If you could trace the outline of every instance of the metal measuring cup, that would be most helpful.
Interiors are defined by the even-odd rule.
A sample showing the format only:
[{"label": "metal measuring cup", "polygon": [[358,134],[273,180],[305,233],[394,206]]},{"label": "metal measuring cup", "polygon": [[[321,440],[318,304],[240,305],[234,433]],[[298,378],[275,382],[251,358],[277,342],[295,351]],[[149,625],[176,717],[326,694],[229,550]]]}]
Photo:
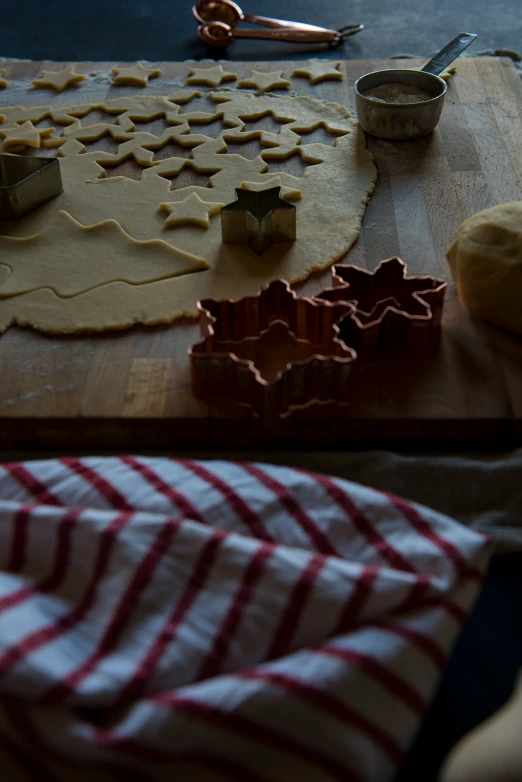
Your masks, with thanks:
[{"label": "metal measuring cup", "polygon": [[[365,74],[355,82],[356,110],[359,122],[364,131],[373,136],[389,140],[412,140],[426,135],[434,130],[440,118],[447,89],[447,83],[438,75],[474,41],[477,35],[462,32],[431,59],[421,70],[409,69],[386,69]],[[413,85],[431,96],[429,99],[413,103],[389,103],[364,95],[365,91],[383,84],[396,82],[408,85]]]}]

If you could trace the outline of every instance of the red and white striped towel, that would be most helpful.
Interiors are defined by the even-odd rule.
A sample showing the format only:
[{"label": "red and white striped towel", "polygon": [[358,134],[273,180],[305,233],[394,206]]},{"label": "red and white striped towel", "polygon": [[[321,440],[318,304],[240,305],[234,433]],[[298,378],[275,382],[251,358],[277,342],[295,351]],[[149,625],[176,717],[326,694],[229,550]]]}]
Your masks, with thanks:
[{"label": "red and white striped towel", "polygon": [[424,714],[452,646],[479,590],[489,551],[486,539],[433,511],[346,481],[265,465],[126,457],[52,460],[0,466],[0,767],[2,780],[129,782],[171,781],[314,782],[389,780],[393,777]]}]

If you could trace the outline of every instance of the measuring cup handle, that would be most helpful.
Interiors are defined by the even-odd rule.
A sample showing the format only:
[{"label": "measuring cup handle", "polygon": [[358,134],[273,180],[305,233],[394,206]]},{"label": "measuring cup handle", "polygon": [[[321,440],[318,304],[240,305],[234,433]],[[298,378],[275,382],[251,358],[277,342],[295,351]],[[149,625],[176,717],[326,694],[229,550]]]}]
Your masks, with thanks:
[{"label": "measuring cup handle", "polygon": [[454,60],[476,39],[477,35],[464,32],[462,32],[450,42],[431,59],[421,70],[437,76],[440,73]]}]

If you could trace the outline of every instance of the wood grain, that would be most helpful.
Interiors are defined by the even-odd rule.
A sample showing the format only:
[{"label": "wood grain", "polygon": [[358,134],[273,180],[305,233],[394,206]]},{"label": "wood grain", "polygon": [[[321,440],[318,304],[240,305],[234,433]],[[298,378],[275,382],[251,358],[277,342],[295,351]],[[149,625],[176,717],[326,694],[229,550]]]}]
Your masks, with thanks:
[{"label": "wood grain", "polygon": [[[393,444],[480,446],[496,447],[519,441],[522,434],[522,340],[471,318],[463,309],[450,283],[440,343],[428,356],[397,355],[363,371],[354,380],[351,398],[344,407],[318,406],[292,415],[275,427],[263,429],[250,414],[230,404],[224,412],[211,411],[191,394],[187,347],[198,339],[197,323],[188,321],[171,327],[143,328],[95,336],[53,338],[28,330],[10,329],[0,337],[0,447],[54,450],[170,448],[376,447]],[[430,137],[412,142],[396,143],[367,139],[379,172],[378,184],[365,215],[361,236],[348,255],[348,261],[372,270],[382,258],[400,254],[413,274],[433,274],[450,280],[444,253],[459,223],[474,212],[500,202],[522,199],[522,86],[510,61],[498,58],[464,58],[451,84],[440,125]],[[78,72],[98,74],[77,88],[58,95],[30,88],[30,80],[38,74],[41,63],[18,62],[8,65],[10,86],[0,97],[2,104],[63,106],[137,93],[136,87],[111,87],[107,77],[114,63],[78,63]],[[346,61],[346,80],[311,86],[306,79],[294,79],[291,87],[300,93],[343,103],[353,110],[352,83],[362,73],[384,67],[404,67],[404,61]],[[143,94],[168,94],[181,86],[189,66],[181,63],[161,63],[163,76],[150,82]],[[239,76],[248,75],[250,69],[292,71],[294,62],[236,63]],[[324,286],[328,273],[309,279],[299,290],[309,295]],[[127,161],[113,173],[138,176],[135,164]],[[245,156],[258,155],[257,141],[242,145]],[[191,109],[207,110],[209,101],[203,96]],[[173,183],[174,187],[197,183],[188,176]],[[294,161],[290,161],[288,171],[298,174]],[[65,66],[46,62],[46,70]],[[320,129],[312,141],[323,140]]]}]

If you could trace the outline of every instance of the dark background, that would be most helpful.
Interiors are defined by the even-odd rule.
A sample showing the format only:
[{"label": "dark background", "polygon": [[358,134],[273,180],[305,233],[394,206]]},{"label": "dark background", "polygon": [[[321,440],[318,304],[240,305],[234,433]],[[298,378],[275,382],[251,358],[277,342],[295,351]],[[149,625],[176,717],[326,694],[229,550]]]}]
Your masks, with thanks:
[{"label": "dark background", "polygon": [[385,57],[400,53],[426,54],[439,48],[461,31],[478,32],[479,38],[473,46],[477,50],[501,48],[522,48],[522,0],[286,0],[244,0],[242,7],[245,12],[296,20],[331,27],[354,23],[365,23],[366,30],[349,39],[340,51],[320,45],[310,48],[293,44],[237,41],[227,49],[211,49],[199,41],[191,11],[192,0],[91,0],[64,2],[59,0],[12,2],[1,0],[0,56],[40,60],[124,60],[148,59],[153,61],[195,59],[207,57],[253,60],[307,57],[317,55],[358,59]]},{"label": "dark background", "polygon": [[[243,11],[335,27],[351,23],[364,23],[366,29],[335,50],[323,45],[311,47],[269,42],[236,42],[227,49],[212,50],[198,40],[190,0],[94,0],[67,3],[56,0],[9,3],[5,0],[0,4],[0,57],[66,61],[133,61],[141,58],[153,61],[211,58],[253,60],[319,57],[372,59],[407,53],[423,56],[436,51],[462,30],[480,34],[469,54],[491,49],[522,49],[522,0],[343,0],[332,2],[321,0],[245,0]],[[442,759],[458,738],[496,710],[508,697],[522,659],[522,553],[494,557],[483,590],[473,614],[459,640],[434,703],[399,776],[401,782],[435,780]]]}]

